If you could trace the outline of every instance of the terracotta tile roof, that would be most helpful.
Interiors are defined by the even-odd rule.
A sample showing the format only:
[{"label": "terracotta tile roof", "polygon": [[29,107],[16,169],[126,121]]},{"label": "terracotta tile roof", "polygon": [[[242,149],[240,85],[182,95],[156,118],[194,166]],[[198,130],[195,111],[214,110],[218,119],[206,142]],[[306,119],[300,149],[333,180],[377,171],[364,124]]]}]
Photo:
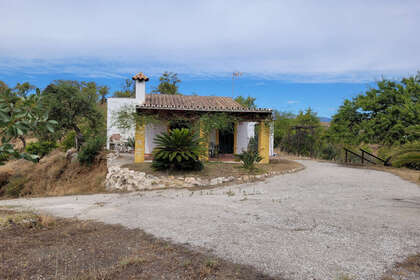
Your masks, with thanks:
[{"label": "terracotta tile roof", "polygon": [[214,111],[257,112],[271,112],[271,109],[263,108],[250,109],[241,105],[230,97],[204,96],[180,95],[152,94],[146,94],[146,99],[144,104],[138,106],[138,108],[147,109],[187,110],[192,111]]},{"label": "terracotta tile roof", "polygon": [[146,81],[146,82],[149,81],[149,78],[141,72],[137,74],[132,77],[133,80]]}]

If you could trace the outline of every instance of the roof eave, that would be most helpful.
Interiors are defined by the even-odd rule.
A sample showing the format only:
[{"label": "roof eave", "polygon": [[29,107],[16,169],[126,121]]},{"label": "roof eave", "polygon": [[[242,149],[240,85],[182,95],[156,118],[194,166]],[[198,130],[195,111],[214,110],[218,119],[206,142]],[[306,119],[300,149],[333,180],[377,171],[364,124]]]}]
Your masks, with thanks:
[{"label": "roof eave", "polygon": [[265,113],[270,114],[273,112],[272,109],[263,108],[257,109],[236,109],[238,110],[232,109],[210,108],[181,108],[169,106],[155,106],[151,105],[151,106],[138,105],[137,104],[136,109],[145,110],[159,110],[186,111],[207,112],[220,112],[241,113]]}]

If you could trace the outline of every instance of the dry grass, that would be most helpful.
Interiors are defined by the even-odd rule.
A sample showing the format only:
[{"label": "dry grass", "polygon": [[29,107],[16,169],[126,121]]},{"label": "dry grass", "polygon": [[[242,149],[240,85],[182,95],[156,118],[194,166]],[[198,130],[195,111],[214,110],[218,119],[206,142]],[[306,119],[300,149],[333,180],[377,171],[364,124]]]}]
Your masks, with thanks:
[{"label": "dry grass", "polygon": [[6,184],[17,178],[22,178],[16,183],[21,185],[20,196],[45,196],[96,193],[104,191],[104,182],[106,174],[106,160],[101,156],[96,163],[90,167],[82,166],[77,163],[72,163],[66,159],[63,152],[57,150],[45,157],[38,163],[34,163],[23,160],[10,161],[5,165],[0,167],[0,196],[5,194]]},{"label": "dry grass", "polygon": [[398,176],[403,179],[417,184],[420,186],[420,171],[406,168],[399,168],[380,166],[371,166],[370,168],[377,170],[389,172],[393,174]]},{"label": "dry grass", "polygon": [[420,279],[420,254],[416,254],[418,255],[413,255],[408,257],[402,262],[395,264],[393,268],[389,271],[385,273],[385,274],[382,278],[382,280],[416,280]]},{"label": "dry grass", "polygon": [[3,209],[2,211],[0,208],[0,230],[18,226],[23,227],[27,227],[31,228],[35,227],[40,228],[49,228],[55,226],[56,218],[48,215],[38,215],[31,212],[15,212],[8,210]]},{"label": "dry grass", "polygon": [[[150,161],[143,163],[136,163],[123,165],[123,167],[133,170],[147,173],[148,174],[152,174],[158,176],[164,176],[168,175],[177,176],[191,176],[209,179],[217,177],[221,177],[249,175],[250,173],[249,171],[241,167],[241,164],[237,163],[215,162],[208,162],[204,164],[204,169],[201,171],[173,171],[169,172],[165,171],[156,171],[152,169]],[[287,171],[293,169],[302,167],[302,165],[296,162],[289,160],[281,159],[277,159],[268,164],[257,164],[257,170],[250,174],[261,174],[269,172],[280,172]]]},{"label": "dry grass", "polygon": [[119,267],[120,266],[123,268],[125,268],[131,265],[140,265],[146,263],[147,261],[146,259],[138,256],[133,256],[129,257],[126,257],[122,259],[119,263]]},{"label": "dry grass", "polygon": [[[160,240],[137,229],[127,229],[121,226],[65,219],[58,219],[47,227],[41,224],[30,228],[26,223],[15,223],[8,227],[0,228],[0,279],[116,279],[244,279],[248,280],[255,279],[282,279],[267,276],[260,273],[250,266],[236,264],[211,255],[207,251],[196,248],[192,250],[187,247]],[[0,210],[0,217],[6,216],[16,221],[22,220],[22,213],[18,213],[7,210]],[[38,217],[34,214],[24,213],[37,221],[49,222],[50,218]]]}]

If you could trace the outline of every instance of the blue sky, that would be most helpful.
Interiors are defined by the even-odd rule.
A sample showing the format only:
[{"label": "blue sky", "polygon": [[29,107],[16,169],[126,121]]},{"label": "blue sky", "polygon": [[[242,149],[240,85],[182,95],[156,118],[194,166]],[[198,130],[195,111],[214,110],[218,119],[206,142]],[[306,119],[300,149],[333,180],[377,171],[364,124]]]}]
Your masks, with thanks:
[{"label": "blue sky", "polygon": [[317,1],[266,0],[262,1],[236,0],[191,1],[91,0],[56,1],[52,0],[0,0],[0,10],[4,11],[0,20],[0,79],[13,86],[16,82],[28,81],[40,87],[55,79],[93,80],[117,89],[124,79],[140,71],[152,77],[149,88],[156,86],[158,75],[164,71],[178,72],[182,81],[181,92],[188,94],[193,92],[202,95],[231,95],[231,76],[234,71],[244,72],[243,76],[235,82],[235,95],[251,95],[257,98],[258,106],[296,112],[311,105],[322,116],[331,116],[345,98],[350,98],[361,92],[383,76],[392,79],[415,74],[420,68],[420,37],[417,30],[420,25],[420,0],[394,1],[390,0],[348,1],[321,0]]}]

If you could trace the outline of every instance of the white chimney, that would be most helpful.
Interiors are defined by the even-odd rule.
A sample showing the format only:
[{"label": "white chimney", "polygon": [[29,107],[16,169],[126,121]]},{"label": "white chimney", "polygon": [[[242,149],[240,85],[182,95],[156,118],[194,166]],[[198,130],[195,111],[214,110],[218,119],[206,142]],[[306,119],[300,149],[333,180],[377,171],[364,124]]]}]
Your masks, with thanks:
[{"label": "white chimney", "polygon": [[135,81],[135,99],[137,104],[140,105],[145,103],[146,96],[145,87],[146,82],[150,79],[144,75],[144,74],[140,72],[131,78]]}]

